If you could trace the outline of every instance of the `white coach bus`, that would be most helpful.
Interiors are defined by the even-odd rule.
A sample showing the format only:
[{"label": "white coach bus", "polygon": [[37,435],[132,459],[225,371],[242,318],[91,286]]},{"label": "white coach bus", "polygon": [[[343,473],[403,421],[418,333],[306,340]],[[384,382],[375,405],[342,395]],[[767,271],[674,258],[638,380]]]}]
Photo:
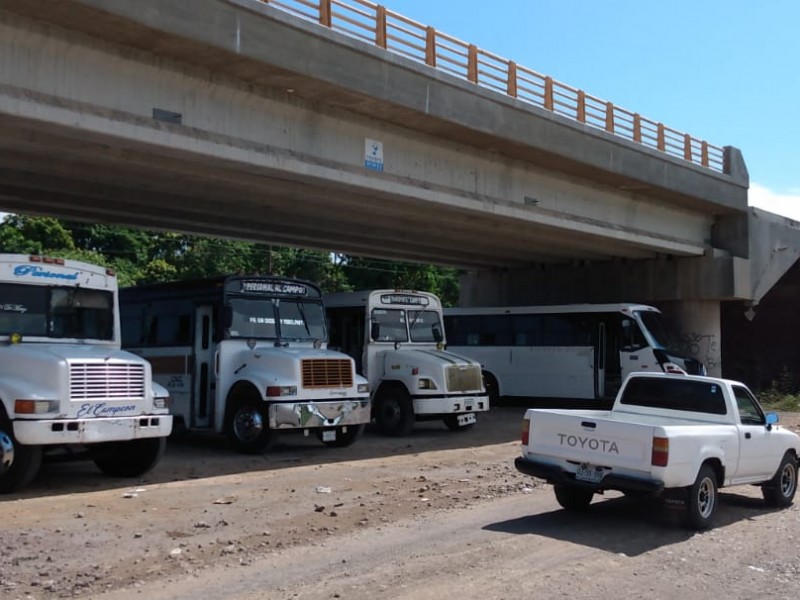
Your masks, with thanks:
[{"label": "white coach bus", "polygon": [[153,383],[149,364],[138,356],[120,350],[120,324],[118,308],[118,286],[115,273],[105,268],[76,261],[50,257],[0,254],[0,493],[14,492],[30,482],[38,472],[44,451],[64,446],[85,446],[100,469],[108,475],[134,477],[143,474],[159,462],[172,427],[167,390]]},{"label": "white coach bus", "polygon": [[443,350],[445,340],[440,299],[433,294],[406,290],[375,290],[326,294],[325,303],[331,331],[331,344],[355,359],[359,369],[368,379],[372,392],[373,414],[379,430],[386,435],[398,436],[410,433],[416,421],[441,419],[450,430],[463,431],[475,425],[477,413],[489,410],[488,397],[483,386],[480,364],[475,361]]},{"label": "white coach bus", "polygon": [[684,372],[690,374],[706,374],[703,364],[682,354],[678,348],[675,333],[657,308],[637,304],[586,304],[580,305],[445,309],[444,321],[450,349],[482,363],[487,388],[493,398],[607,400],[614,397],[622,381],[630,372]]},{"label": "white coach bus", "polygon": [[123,346],[148,359],[153,365],[154,377],[171,391],[173,413],[186,429],[224,432],[238,451],[255,454],[271,446],[279,432],[299,432],[315,435],[328,446],[352,445],[370,420],[369,390],[365,379],[357,375],[352,358],[327,349],[325,317],[320,290],[311,283],[287,278],[252,275],[146,285],[121,290]]}]

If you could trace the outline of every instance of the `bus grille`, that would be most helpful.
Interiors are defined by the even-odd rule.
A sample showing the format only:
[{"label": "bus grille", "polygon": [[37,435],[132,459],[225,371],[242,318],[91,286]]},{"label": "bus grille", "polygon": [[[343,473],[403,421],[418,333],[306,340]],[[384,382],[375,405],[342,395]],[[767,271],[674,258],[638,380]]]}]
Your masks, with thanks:
[{"label": "bus grille", "polygon": [[133,363],[71,363],[70,368],[70,400],[112,399],[142,399],[145,395],[145,368],[143,364]]},{"label": "bus grille", "polygon": [[476,365],[452,365],[447,367],[446,375],[447,377],[447,390],[450,392],[463,392],[480,390],[482,387],[482,376],[480,366]]},{"label": "bus grille", "polygon": [[304,388],[317,388],[350,387],[353,385],[353,371],[350,360],[346,359],[306,359],[302,361],[302,384]]}]

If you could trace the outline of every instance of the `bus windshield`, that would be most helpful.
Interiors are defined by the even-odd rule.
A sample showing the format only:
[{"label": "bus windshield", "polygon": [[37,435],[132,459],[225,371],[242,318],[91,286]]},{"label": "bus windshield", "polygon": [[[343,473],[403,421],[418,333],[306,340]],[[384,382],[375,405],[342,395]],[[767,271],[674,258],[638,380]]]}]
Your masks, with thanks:
[{"label": "bus windshield", "polygon": [[[231,312],[231,321],[228,332],[231,337],[240,338],[273,339],[277,338],[301,341],[306,340],[326,340],[324,313],[321,303],[317,302],[291,299],[282,299],[277,304],[271,299],[233,298],[228,301]],[[276,326],[276,315],[280,320],[280,331]]]},{"label": "bus windshield", "polygon": [[647,331],[654,342],[656,347],[675,354],[680,354],[681,350],[679,341],[674,333],[676,330],[666,318],[662,314],[649,311],[637,311],[637,314],[643,326]]},{"label": "bus windshield", "polygon": [[439,313],[435,311],[429,310],[417,311],[419,310],[408,310],[408,317],[410,324],[410,336],[412,342],[437,342],[442,341],[442,326],[440,320]]},{"label": "bus windshield", "polygon": [[109,291],[85,289],[70,287],[52,287],[12,284],[0,284],[0,335],[10,335],[16,333],[26,336],[75,339],[113,340],[114,330],[114,295]]}]

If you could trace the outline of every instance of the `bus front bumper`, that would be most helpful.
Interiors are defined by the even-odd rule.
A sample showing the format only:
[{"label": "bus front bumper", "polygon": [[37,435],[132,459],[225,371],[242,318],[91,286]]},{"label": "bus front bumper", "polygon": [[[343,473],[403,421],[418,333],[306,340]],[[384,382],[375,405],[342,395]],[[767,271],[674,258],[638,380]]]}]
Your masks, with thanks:
[{"label": "bus front bumper", "polygon": [[417,396],[413,396],[413,404],[415,415],[447,415],[488,411],[490,407],[488,395],[484,396],[447,396],[443,397]]},{"label": "bus front bumper", "polygon": [[371,411],[369,397],[355,399],[274,403],[269,406],[269,424],[271,429],[299,429],[336,427],[369,423],[371,419]]},{"label": "bus front bumper", "polygon": [[130,417],[79,419],[16,420],[13,425],[14,435],[21,444],[38,445],[84,444],[130,440],[148,438],[167,437],[172,431],[173,415],[145,415]]}]

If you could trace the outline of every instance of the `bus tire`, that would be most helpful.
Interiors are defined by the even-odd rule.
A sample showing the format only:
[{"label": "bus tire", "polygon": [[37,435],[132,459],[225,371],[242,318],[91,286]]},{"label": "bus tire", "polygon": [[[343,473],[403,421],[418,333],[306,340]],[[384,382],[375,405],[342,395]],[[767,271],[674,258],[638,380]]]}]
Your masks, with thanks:
[{"label": "bus tire", "polygon": [[484,386],[488,397],[490,407],[500,406],[499,384],[495,376],[487,371],[483,371],[482,375],[483,375]]},{"label": "bus tire", "polygon": [[42,447],[37,445],[22,445],[14,439],[12,423],[0,415],[0,494],[11,493],[22,488],[31,482],[39,471],[42,460]]},{"label": "bus tire", "polygon": [[356,425],[347,425],[347,431],[343,432],[343,427],[335,427],[336,435],[336,439],[333,441],[323,441],[323,431],[332,428],[317,429],[316,434],[319,440],[328,447],[342,448],[351,446],[362,434],[365,428],[365,424],[360,424]]},{"label": "bus tire", "polygon": [[783,457],[779,467],[774,477],[767,483],[762,486],[762,494],[766,505],[770,507],[779,508],[785,508],[791,505],[797,490],[798,480],[798,465],[796,457],[789,451]]},{"label": "bus tire", "polygon": [[245,454],[257,454],[266,450],[272,445],[274,438],[274,432],[269,429],[269,422],[266,403],[259,398],[246,398],[234,403],[226,421],[226,433],[231,444],[238,451]]},{"label": "bus tire", "polygon": [[411,433],[414,426],[415,420],[412,401],[407,391],[403,388],[394,386],[381,389],[375,400],[375,417],[378,430],[384,435],[395,437],[405,436]]},{"label": "bus tire", "polygon": [[693,485],[688,488],[688,496],[684,510],[683,519],[684,524],[687,528],[695,530],[704,530],[712,527],[718,501],[718,487],[716,474],[710,465],[703,464],[700,469]]},{"label": "bus tire", "polygon": [[475,422],[464,425],[459,425],[458,416],[448,416],[443,418],[443,422],[450,431],[457,432],[463,432],[467,431],[471,429],[475,426]]},{"label": "bus tire", "polygon": [[164,454],[166,446],[166,438],[161,436],[156,438],[145,438],[126,441],[111,442],[92,444],[90,448],[94,463],[105,475],[113,477],[137,477],[146,473],[156,466]]}]

